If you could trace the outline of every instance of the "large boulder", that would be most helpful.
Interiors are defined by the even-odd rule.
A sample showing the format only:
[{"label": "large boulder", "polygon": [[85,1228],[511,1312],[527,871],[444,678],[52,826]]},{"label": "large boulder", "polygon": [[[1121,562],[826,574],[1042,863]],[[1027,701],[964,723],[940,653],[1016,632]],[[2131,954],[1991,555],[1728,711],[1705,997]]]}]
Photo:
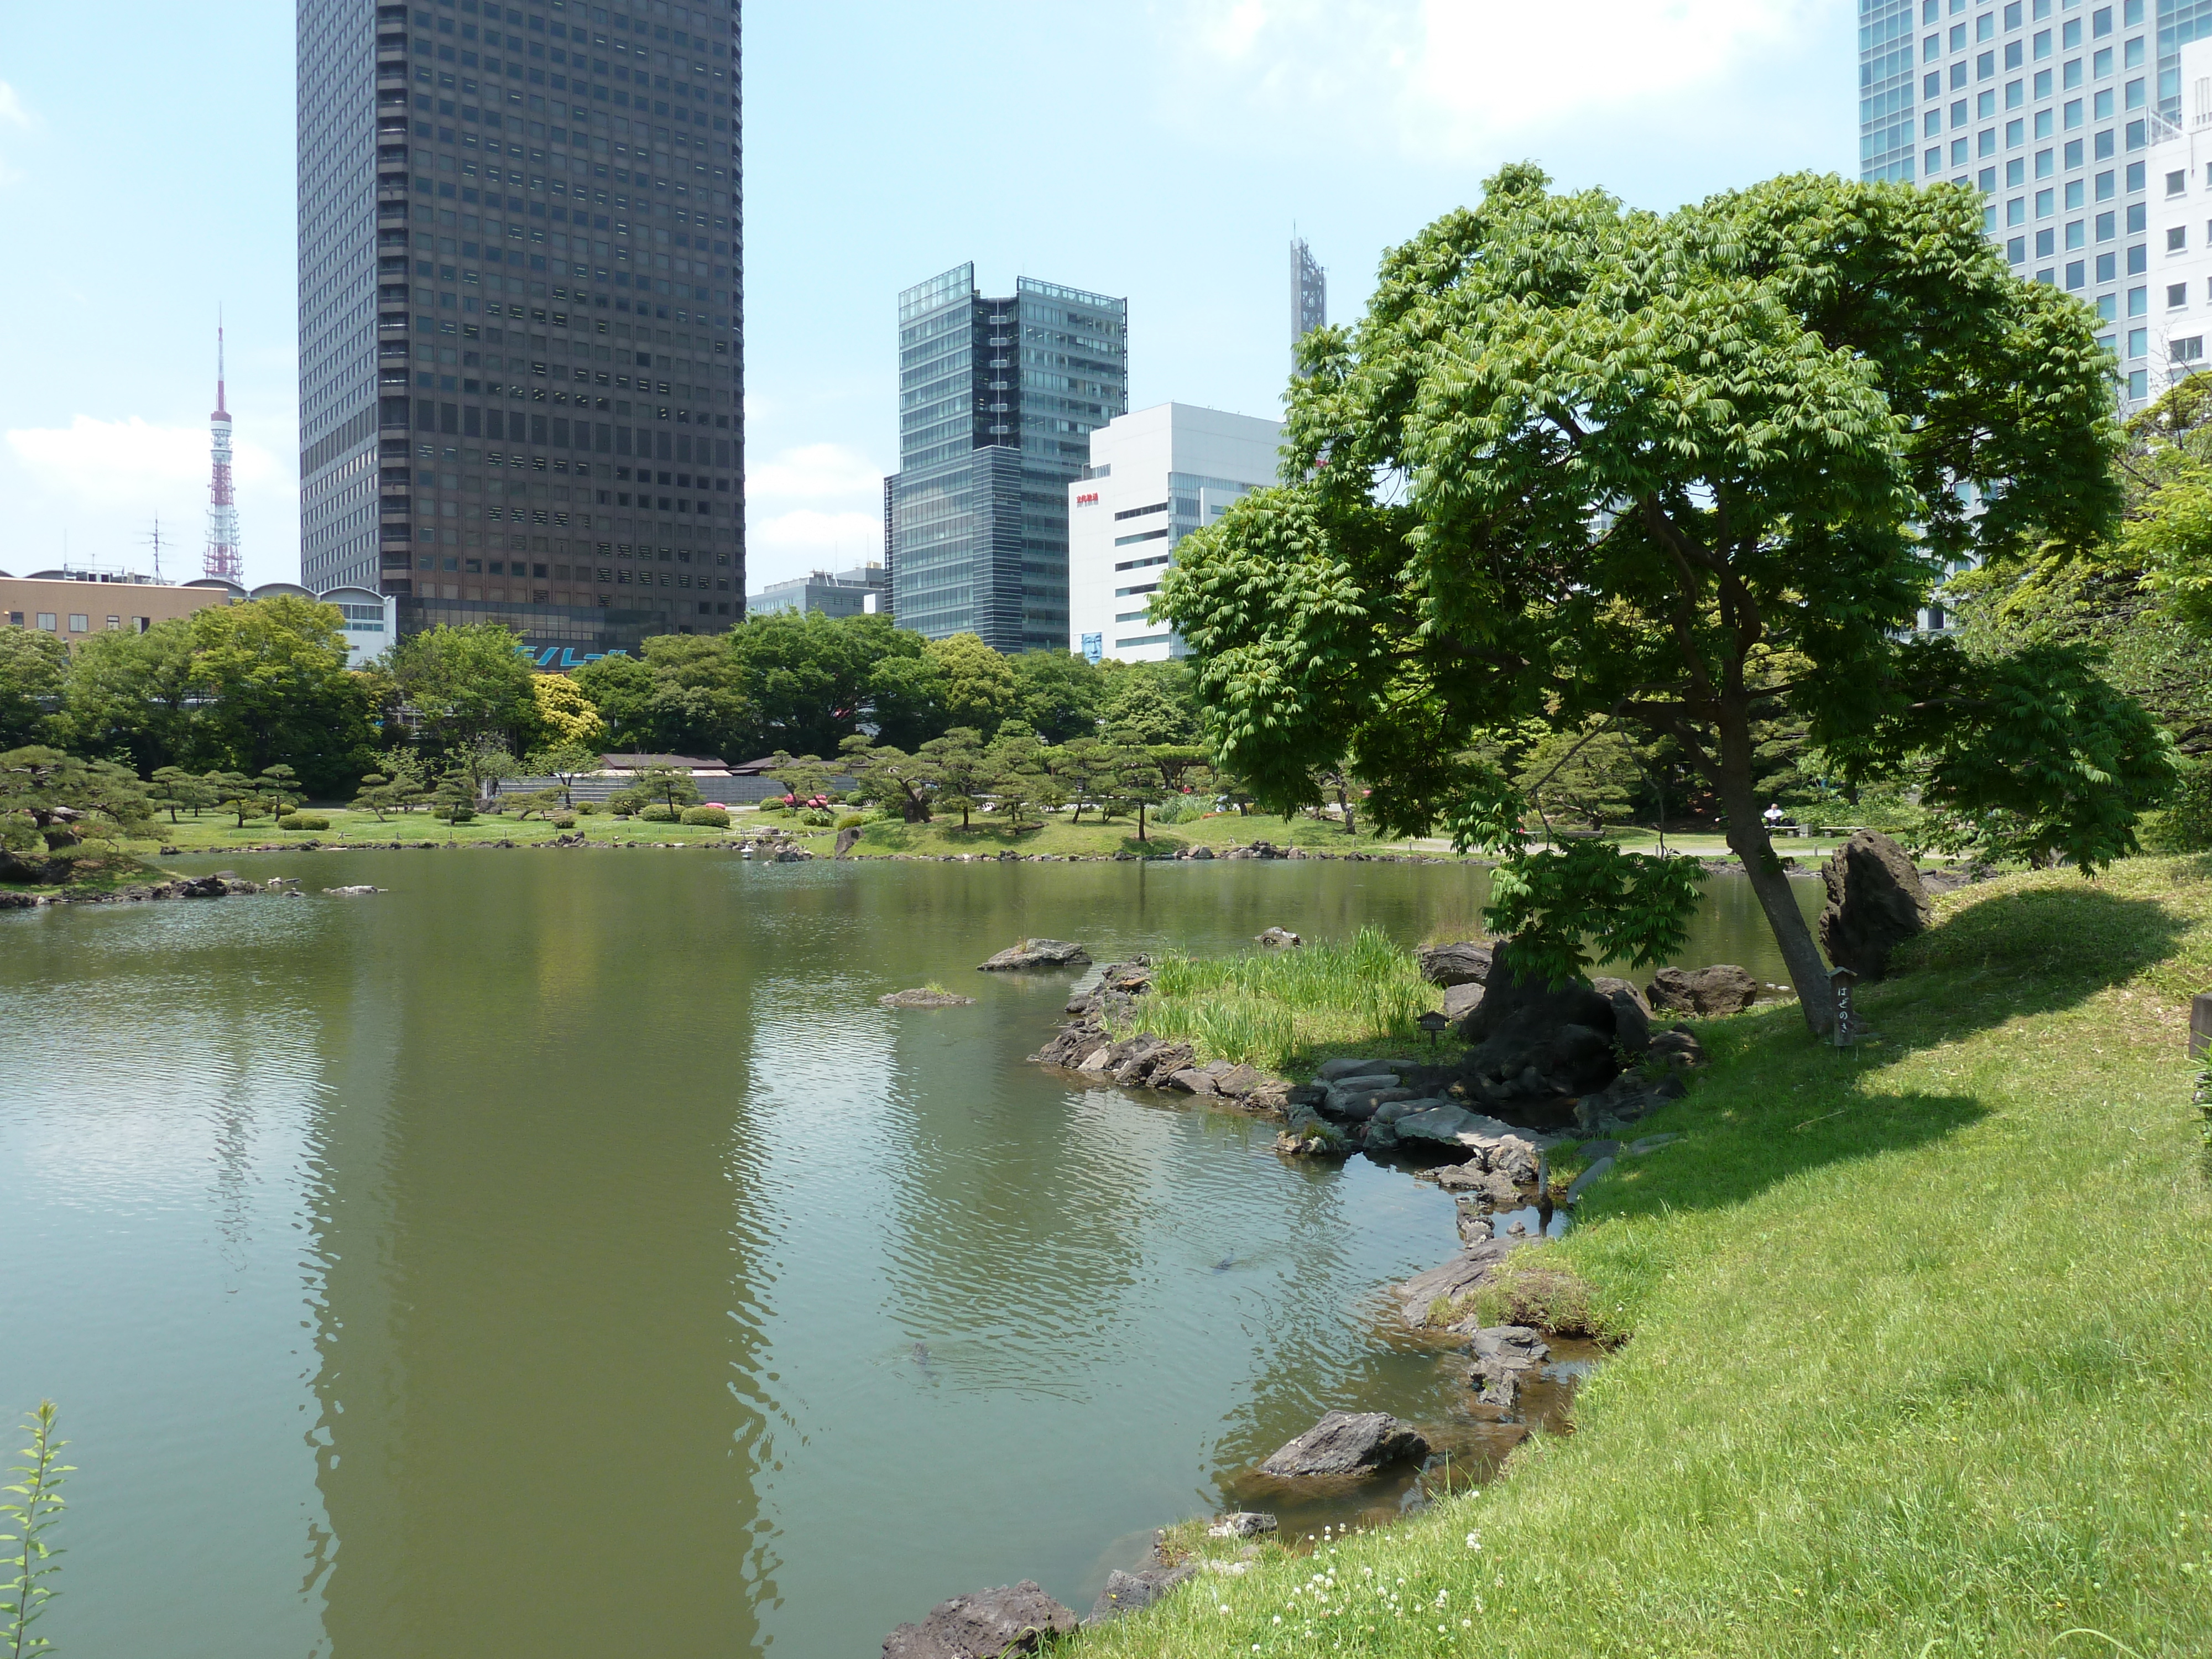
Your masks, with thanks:
[{"label": "large boulder", "polygon": [[1514,969],[1510,944],[1496,948],[1481,1003],[1462,1024],[1460,1035],[1469,1044],[1484,1045],[1511,1026],[1522,1030],[1540,1031],[1570,1024],[1593,1028],[1610,1036],[1613,1018],[1611,1000],[1588,984],[1574,981],[1554,988],[1540,973],[1523,977]]},{"label": "large boulder", "polygon": [[1276,1451],[1260,1465],[1261,1473],[1279,1478],[1305,1478],[1364,1474],[1403,1461],[1425,1458],[1430,1449],[1426,1441],[1416,1431],[1386,1413],[1349,1413],[1332,1411],[1311,1428]]},{"label": "large boulder", "polygon": [[1488,977],[1493,957],[1493,947],[1486,944],[1468,941],[1422,948],[1417,954],[1422,976],[1434,986],[1448,988],[1468,984],[1482,985]]},{"label": "large boulder", "polygon": [[1820,939],[1832,964],[1850,969],[1864,981],[1881,978],[1893,948],[1925,929],[1931,912],[1927,890],[1909,855],[1895,841],[1878,832],[1861,830],[1834,853],[1822,873],[1828,899],[1820,918]]},{"label": "large boulder", "polygon": [[1486,994],[1484,986],[1480,983],[1464,983],[1445,988],[1443,1012],[1447,1021],[1454,1024],[1461,1024],[1477,1009]]},{"label": "large boulder", "polygon": [[1720,964],[1692,970],[1663,967],[1656,972],[1645,994],[1653,1010],[1709,1017],[1740,1012],[1753,1006],[1759,991],[1759,981],[1741,965]]},{"label": "large boulder", "polygon": [[1081,943],[1045,939],[1029,939],[998,953],[979,966],[981,971],[1004,971],[1089,964],[1091,960]]},{"label": "large boulder", "polygon": [[1094,1603],[1085,1623],[1093,1626],[1154,1604],[1170,1589],[1195,1576],[1195,1568],[1187,1564],[1175,1567],[1159,1566],[1142,1568],[1134,1572],[1116,1570],[1111,1572],[1104,1589]]},{"label": "large boulder", "polygon": [[1469,1379],[1482,1403],[1510,1411],[1516,1407],[1521,1386],[1539,1376],[1550,1352],[1539,1330],[1527,1326],[1508,1326],[1480,1328],[1474,1333],[1469,1350],[1473,1359]]},{"label": "large boulder", "polygon": [[1033,1580],[954,1598],[937,1605],[920,1624],[902,1624],[884,1638],[882,1659],[1000,1659],[1004,1655],[1035,1653],[1047,1634],[1063,1635],[1075,1631],[1079,1622],[1073,1612],[1052,1598]]},{"label": "large boulder", "polygon": [[1394,1287],[1406,1323],[1418,1329],[1431,1324],[1433,1313],[1455,1307],[1488,1280],[1517,1242],[1492,1238],[1468,1244],[1449,1260]]}]

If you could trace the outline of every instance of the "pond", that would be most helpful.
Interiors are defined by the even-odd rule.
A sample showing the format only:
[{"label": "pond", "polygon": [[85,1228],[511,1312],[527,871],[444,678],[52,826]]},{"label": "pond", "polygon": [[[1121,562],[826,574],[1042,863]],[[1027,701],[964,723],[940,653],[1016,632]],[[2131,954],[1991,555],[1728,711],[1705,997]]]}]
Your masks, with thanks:
[{"label": "pond", "polygon": [[[1463,1364],[1394,1330],[1382,1289],[1455,1248],[1450,1198],[1366,1160],[1320,1168],[1278,1160],[1269,1124],[1109,1089],[1078,1090],[1022,1062],[1050,1030],[1073,975],[978,975],[973,964],[1024,933],[1084,939],[1099,960],[1146,948],[1235,949],[1270,923],[1328,938],[1372,923],[1407,941],[1479,915],[1483,874],[1446,865],[757,865],[714,853],[635,852],[276,854],[244,872],[390,889],[374,898],[245,899],[0,913],[0,1211],[8,1231],[0,1317],[0,1413],[57,1399],[74,1465],[52,1638],[75,1651],[287,1659],[298,1656],[862,1654],[945,1595],[1031,1576],[1079,1610],[1162,1523],[1233,1502],[1255,1461],[1335,1406],[1438,1422],[1464,1395]],[[1781,968],[1741,878],[1718,878],[1685,962],[1739,961],[1769,981]],[[933,978],[980,998],[973,1008],[891,1012],[874,998]],[[1463,1474],[1504,1449],[1478,1425],[1456,1442]]]}]

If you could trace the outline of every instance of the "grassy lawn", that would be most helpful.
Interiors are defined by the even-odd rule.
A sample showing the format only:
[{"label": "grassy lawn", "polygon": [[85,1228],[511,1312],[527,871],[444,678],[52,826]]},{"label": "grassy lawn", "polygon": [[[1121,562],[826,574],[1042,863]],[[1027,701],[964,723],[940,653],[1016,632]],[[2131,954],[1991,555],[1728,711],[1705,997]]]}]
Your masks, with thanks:
[{"label": "grassy lawn", "polygon": [[1530,1441],[1497,1485],[1311,1558],[1271,1547],[1244,1577],[1207,1577],[1159,1609],[1076,1639],[1074,1653],[1186,1659],[1237,1654],[1885,1656],[2191,1656],[2212,1651],[2212,1179],[2182,1048],[2189,996],[2212,981],[2212,861],[2141,860],[2092,883],[2067,873],[2020,874],[1948,896],[1902,975],[1863,995],[1880,1040],[1841,1052],[1813,1045],[1790,1007],[1704,1024],[1715,1066],[1688,1098],[1638,1127],[1689,1137],[1595,1184],[1575,1231],[1543,1253],[1584,1278],[1627,1342],[1584,1389],[1573,1435]]}]

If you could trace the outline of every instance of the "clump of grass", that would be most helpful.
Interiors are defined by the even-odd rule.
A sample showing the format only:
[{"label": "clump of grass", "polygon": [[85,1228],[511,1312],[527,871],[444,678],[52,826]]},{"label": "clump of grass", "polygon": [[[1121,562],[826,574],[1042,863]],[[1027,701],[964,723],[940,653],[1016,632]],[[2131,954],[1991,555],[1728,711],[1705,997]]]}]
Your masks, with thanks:
[{"label": "clump of grass", "polygon": [[1545,1246],[1536,1245],[1517,1251],[1500,1263],[1491,1277],[1466,1299],[1468,1305],[1485,1326],[1512,1324],[1534,1327],[1556,1335],[1602,1340],[1620,1334],[1604,1311],[1601,1294],[1583,1277]]},{"label": "clump of grass", "polygon": [[1440,1001],[1440,994],[1420,977],[1415,957],[1370,927],[1347,940],[1212,958],[1166,955],[1154,964],[1152,992],[1138,1001],[1125,1029],[1192,1042],[1202,1055],[1295,1074],[1307,1070],[1327,1052],[1352,1047],[1412,1048],[1425,1041],[1414,1020]]}]

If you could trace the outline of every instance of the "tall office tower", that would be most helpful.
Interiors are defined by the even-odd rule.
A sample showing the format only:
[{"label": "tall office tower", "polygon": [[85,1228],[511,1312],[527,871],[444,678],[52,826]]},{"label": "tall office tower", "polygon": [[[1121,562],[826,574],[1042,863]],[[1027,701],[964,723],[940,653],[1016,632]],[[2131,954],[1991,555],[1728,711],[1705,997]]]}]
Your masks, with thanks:
[{"label": "tall office tower", "polygon": [[1291,313],[1293,365],[1296,368],[1295,347],[1307,333],[1327,324],[1326,272],[1314,258],[1308,244],[1303,238],[1294,238],[1291,244]]},{"label": "tall office tower", "polygon": [[1021,277],[1012,298],[988,299],[976,294],[973,264],[963,264],[899,295],[900,471],[892,482],[890,511],[894,609],[900,624],[935,638],[971,631],[1000,650],[1066,649],[1068,635],[1068,520],[1066,487],[1089,462],[1089,434],[1127,410],[1127,301]]},{"label": "tall office tower", "polygon": [[298,0],[301,585],[319,592],[348,582],[396,597],[402,634],[440,623],[503,622],[554,666],[661,633],[720,631],[744,616],[740,0]]},{"label": "tall office tower", "polygon": [[2101,338],[2123,358],[2124,396],[2132,404],[2150,391],[2141,319],[2150,312],[2146,193],[2148,149],[2172,133],[2179,114],[2179,46],[2212,26],[2212,8],[2197,0],[2156,0],[2154,28],[2142,0],[1860,0],[1863,178],[1966,183],[1983,196],[1984,229],[2020,276],[2059,286],[2094,307],[2106,328]]}]

